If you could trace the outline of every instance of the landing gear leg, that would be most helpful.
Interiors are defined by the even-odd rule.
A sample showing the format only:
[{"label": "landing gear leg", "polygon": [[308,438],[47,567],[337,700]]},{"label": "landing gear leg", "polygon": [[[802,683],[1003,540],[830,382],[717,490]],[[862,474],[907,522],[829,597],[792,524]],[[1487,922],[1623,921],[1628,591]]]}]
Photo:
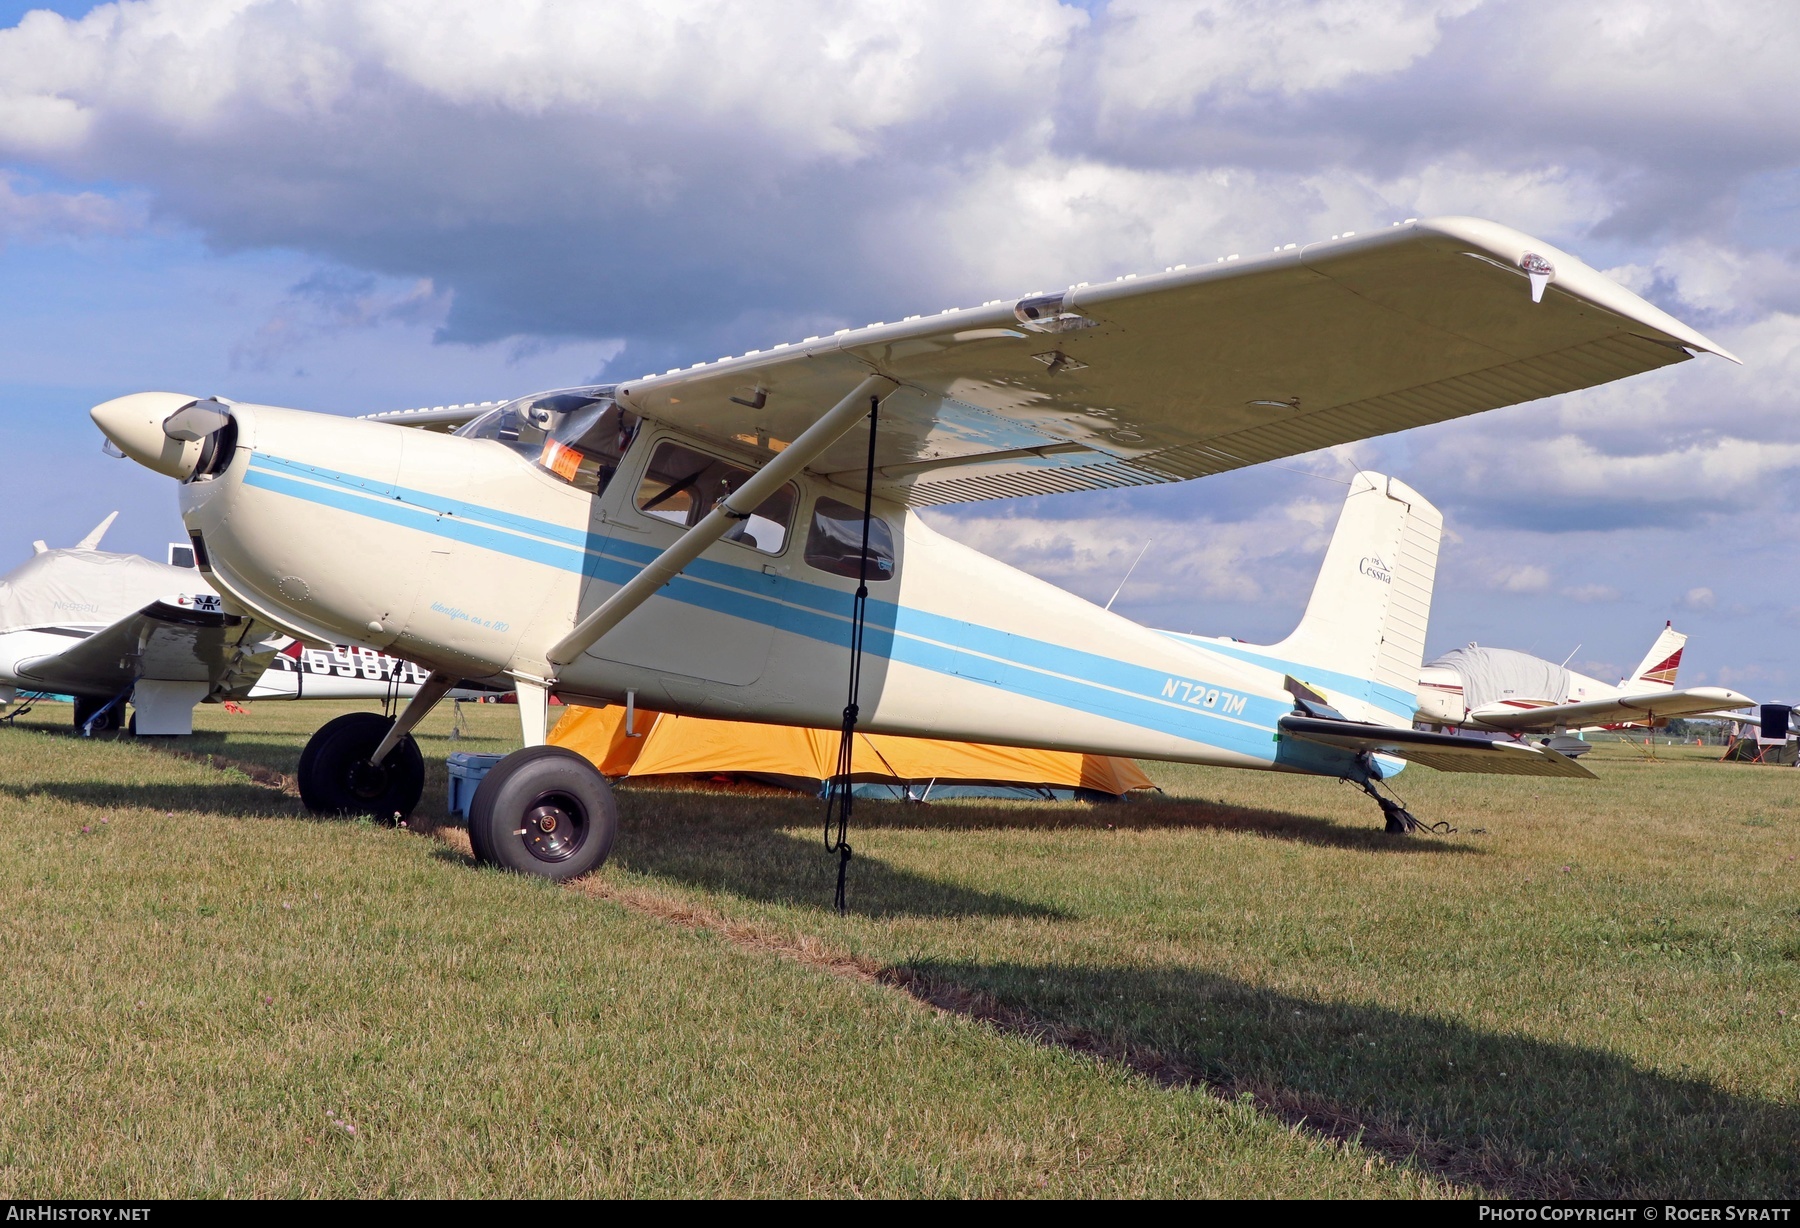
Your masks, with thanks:
[{"label": "landing gear leg", "polygon": [[1385,820],[1385,832],[1392,834],[1410,834],[1432,830],[1413,816],[1397,798],[1385,795],[1375,786],[1384,778],[1374,756],[1365,753],[1358,761],[1363,771],[1359,783],[1364,791],[1379,805]]},{"label": "landing gear leg", "polygon": [[114,731],[121,727],[125,699],[130,695],[129,689],[107,701],[76,696],[73,707],[74,726],[84,736],[90,736],[94,733]]}]

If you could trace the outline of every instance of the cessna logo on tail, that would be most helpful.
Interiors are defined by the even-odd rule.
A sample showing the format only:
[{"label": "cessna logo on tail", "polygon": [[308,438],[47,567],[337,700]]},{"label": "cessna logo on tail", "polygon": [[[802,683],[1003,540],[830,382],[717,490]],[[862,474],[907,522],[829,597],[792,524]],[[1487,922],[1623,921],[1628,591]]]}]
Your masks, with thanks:
[{"label": "cessna logo on tail", "polygon": [[1366,556],[1359,562],[1359,570],[1362,574],[1375,578],[1384,583],[1391,583],[1391,567],[1377,556]]}]

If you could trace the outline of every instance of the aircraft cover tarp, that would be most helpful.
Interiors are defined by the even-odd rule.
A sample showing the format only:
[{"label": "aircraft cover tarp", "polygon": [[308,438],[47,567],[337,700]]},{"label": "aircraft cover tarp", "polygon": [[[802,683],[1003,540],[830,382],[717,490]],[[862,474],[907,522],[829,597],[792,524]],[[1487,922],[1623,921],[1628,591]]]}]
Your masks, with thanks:
[{"label": "aircraft cover tarp", "polygon": [[1428,664],[1426,668],[1440,667],[1454,670],[1462,678],[1465,706],[1473,712],[1490,704],[1521,700],[1555,704],[1564,702],[1569,694],[1569,672],[1563,667],[1522,652],[1473,645],[1451,651]]},{"label": "aircraft cover tarp", "polygon": [[[839,731],[694,718],[637,710],[634,717],[635,738],[625,735],[625,708],[614,706],[603,709],[576,707],[566,710],[549,736],[549,742],[583,754],[607,776],[725,774],[823,782],[835,772]],[[1117,796],[1154,785],[1132,760],[1122,758],[895,736],[858,734],[855,741],[853,765],[855,781],[888,784],[986,782],[1085,790]]]},{"label": "aircraft cover tarp", "polygon": [[54,550],[33,556],[0,580],[0,631],[59,626],[99,628],[164,597],[186,592],[208,591],[197,572],[163,565],[136,555],[88,550]]}]

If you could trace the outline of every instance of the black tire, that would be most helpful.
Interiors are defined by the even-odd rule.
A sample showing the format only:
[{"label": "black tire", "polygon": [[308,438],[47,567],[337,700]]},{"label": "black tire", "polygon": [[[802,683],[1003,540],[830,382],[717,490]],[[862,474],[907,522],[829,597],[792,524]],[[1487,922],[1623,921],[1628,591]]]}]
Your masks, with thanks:
[{"label": "black tire", "polygon": [[401,739],[379,768],[371,765],[369,759],[393,723],[391,719],[374,713],[350,713],[330,721],[312,736],[302,754],[297,775],[302,801],[313,814],[336,816],[366,816],[389,822],[409,816],[417,806],[424,788],[424,765],[420,751],[410,735]]},{"label": "black tire", "polygon": [[577,878],[604,865],[618,833],[618,813],[612,792],[604,777],[583,757],[559,746],[537,746],[514,752],[486,773],[471,802],[469,817],[470,843],[478,861],[558,881]]}]

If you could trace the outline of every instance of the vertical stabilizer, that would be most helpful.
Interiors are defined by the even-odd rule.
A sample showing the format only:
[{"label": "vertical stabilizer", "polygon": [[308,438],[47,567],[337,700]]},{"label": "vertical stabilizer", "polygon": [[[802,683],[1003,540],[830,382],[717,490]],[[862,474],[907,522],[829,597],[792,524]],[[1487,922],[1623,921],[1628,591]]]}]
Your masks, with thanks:
[{"label": "vertical stabilizer", "polygon": [[1685,634],[1674,632],[1671,623],[1667,624],[1640,665],[1629,678],[1621,681],[1620,688],[1635,691],[1662,689],[1673,689],[1687,638]]},{"label": "vertical stabilizer", "polygon": [[1408,717],[1419,680],[1442,526],[1442,513],[1399,479],[1361,471],[1355,477],[1301,623],[1288,638],[1268,650],[1282,659],[1371,681],[1401,691],[1407,698]]}]

